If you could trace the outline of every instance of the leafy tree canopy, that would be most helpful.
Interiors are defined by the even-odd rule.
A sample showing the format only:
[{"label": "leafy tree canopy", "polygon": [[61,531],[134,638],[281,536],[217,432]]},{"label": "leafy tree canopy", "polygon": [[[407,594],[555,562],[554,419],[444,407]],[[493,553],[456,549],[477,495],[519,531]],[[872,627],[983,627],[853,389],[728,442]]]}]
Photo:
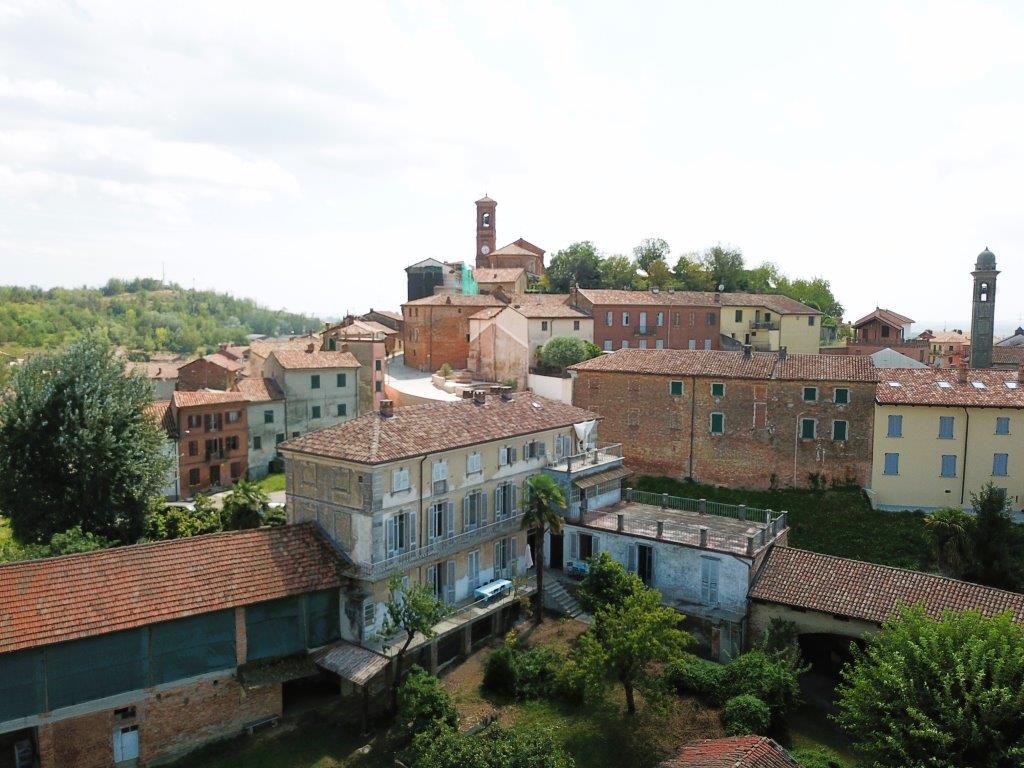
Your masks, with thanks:
[{"label": "leafy tree canopy", "polygon": [[466,735],[447,727],[423,731],[414,739],[411,751],[413,755],[412,768],[524,768],[574,768],[575,762],[547,733],[523,728],[504,729],[498,726],[491,726],[478,735]]},{"label": "leafy tree canopy", "polygon": [[635,287],[637,272],[635,263],[625,256],[619,255],[613,255],[601,260],[599,265],[600,287],[610,289],[629,289]]},{"label": "leafy tree canopy", "polygon": [[588,560],[588,570],[581,582],[577,600],[586,612],[593,614],[606,605],[621,605],[627,597],[643,589],[644,585],[637,575],[627,572],[623,566],[606,552],[602,552]]},{"label": "leafy tree canopy", "polygon": [[973,559],[965,570],[967,578],[991,586],[1013,590],[1018,589],[1022,582],[1021,569],[1022,542],[1020,527],[1014,524],[1007,509],[1005,492],[988,482],[978,494],[970,494],[975,516],[970,545],[973,552]]},{"label": "leafy tree canopy", "polygon": [[664,240],[660,238],[646,238],[638,245],[633,250],[634,259],[638,268],[649,273],[651,264],[656,261],[666,262],[670,255],[670,248],[668,243]]},{"label": "leafy tree canopy", "polygon": [[125,376],[123,366],[107,343],[92,335],[75,342],[64,353],[36,355],[18,369],[0,404],[0,509],[10,516],[13,533],[25,543],[47,543],[54,534],[79,526],[82,532],[130,543],[140,538],[151,501],[160,494],[169,462],[163,451],[166,436],[145,408],[153,401],[150,385],[143,377]]},{"label": "leafy tree canopy", "polygon": [[542,364],[557,371],[563,371],[569,366],[602,355],[600,348],[592,343],[578,337],[560,336],[549,340],[538,351],[538,355]]},{"label": "leafy tree canopy", "polygon": [[886,622],[879,633],[868,639],[865,649],[854,648],[854,661],[844,669],[838,691],[838,721],[851,735],[858,747],[871,755],[877,768],[1008,768],[1021,765],[1024,758],[1024,630],[1007,615],[987,619],[976,612],[946,613],[939,622],[929,617],[918,606]]},{"label": "leafy tree canopy", "polygon": [[554,254],[546,271],[550,291],[557,293],[567,293],[574,283],[581,288],[594,288],[599,286],[601,282],[600,265],[601,259],[596,248],[591,241],[576,242]]},{"label": "leafy tree canopy", "polygon": [[239,530],[257,528],[270,522],[270,511],[269,497],[257,483],[243,479],[239,479],[224,499],[222,513],[223,527],[228,530]]}]

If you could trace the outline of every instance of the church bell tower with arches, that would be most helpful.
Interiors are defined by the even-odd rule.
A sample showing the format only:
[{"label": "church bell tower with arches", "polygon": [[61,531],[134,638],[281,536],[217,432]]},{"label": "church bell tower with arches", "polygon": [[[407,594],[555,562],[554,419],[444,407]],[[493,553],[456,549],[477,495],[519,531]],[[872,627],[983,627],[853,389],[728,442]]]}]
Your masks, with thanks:
[{"label": "church bell tower with arches", "polygon": [[996,293],[996,281],[998,273],[994,254],[986,247],[977,257],[975,268],[972,274],[974,280],[970,348],[970,368],[988,368],[992,366],[994,334],[994,305]]},{"label": "church bell tower with arches", "polygon": [[490,267],[490,255],[495,251],[496,245],[495,216],[497,202],[485,195],[484,197],[476,201],[476,246],[475,267]]}]

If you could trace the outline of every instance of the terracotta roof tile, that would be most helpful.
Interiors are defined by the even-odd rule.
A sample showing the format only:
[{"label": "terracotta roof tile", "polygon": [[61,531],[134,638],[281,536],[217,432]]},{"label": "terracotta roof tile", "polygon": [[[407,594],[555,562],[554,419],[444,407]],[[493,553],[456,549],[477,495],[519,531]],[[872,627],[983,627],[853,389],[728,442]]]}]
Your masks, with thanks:
[{"label": "terracotta roof tile", "polygon": [[226,403],[244,403],[246,400],[244,396],[238,392],[213,390],[184,391],[174,391],[173,396],[173,403],[175,408],[183,408],[197,406],[203,406]]},{"label": "terracotta roof tile", "polygon": [[1024,346],[993,346],[992,362],[996,365],[1007,365],[1018,366],[1024,363]]},{"label": "terracotta roof tile", "polygon": [[280,349],[306,349],[309,344],[314,344],[317,349],[321,342],[319,335],[311,333],[301,336],[283,339],[264,339],[253,342],[250,347],[250,356],[255,355],[266,359],[271,352]]},{"label": "terracotta roof tile", "polygon": [[799,768],[799,764],[792,758],[786,750],[770,738],[761,736],[741,736],[700,741],[683,747],[677,756],[661,763],[658,768]]},{"label": "terracotta roof tile", "polygon": [[511,400],[506,401],[495,395],[488,395],[485,404],[477,404],[469,400],[432,403],[396,408],[392,417],[383,417],[378,413],[372,413],[286,441],[278,447],[284,452],[290,451],[369,464],[377,464],[429,453],[450,450],[480,443],[553,429],[600,418],[597,414],[566,404],[525,393],[514,393]]},{"label": "terracotta roof tile", "polygon": [[297,349],[280,349],[272,352],[271,354],[285,370],[298,369],[357,368],[361,365],[353,354],[348,352],[315,350],[311,352]]},{"label": "terracotta roof tile", "polygon": [[522,267],[511,268],[497,268],[479,267],[472,270],[474,279],[478,284],[514,282],[520,278],[526,271]]},{"label": "terracotta roof tile", "polygon": [[238,392],[249,402],[267,402],[285,399],[285,394],[274,379],[262,377],[241,379],[233,386],[232,390]]},{"label": "terracotta roof tile", "polygon": [[153,418],[169,435],[174,433],[176,427],[171,406],[173,401],[167,400],[159,400],[151,403],[145,407],[145,413]]},{"label": "terracotta roof tile", "polygon": [[810,355],[794,354],[781,361],[777,352],[754,352],[747,358],[739,351],[663,349],[659,350],[623,349],[571,366],[569,370],[584,371],[606,371],[657,375],[694,376],[761,379],[777,378],[783,380],[806,381],[877,381],[877,372],[870,357],[830,355]]},{"label": "terracotta roof tile", "polygon": [[494,256],[516,255],[537,256],[536,253],[520,246],[515,243],[512,243],[497,249],[490,254]]},{"label": "terracotta roof tile", "polygon": [[436,294],[406,303],[401,306],[435,306],[442,305],[483,307],[505,305],[503,301],[491,295],[485,294],[470,295],[458,294]]},{"label": "terracotta roof tile", "polygon": [[931,574],[912,571],[776,545],[768,554],[749,593],[751,599],[823,612],[876,623],[881,623],[896,613],[900,606],[923,605],[929,615],[939,618],[944,610],[960,611],[977,610],[988,617],[1010,610],[1016,623],[1024,623],[1024,595]]},{"label": "terracotta roof tile", "polygon": [[305,523],[283,527],[231,532],[0,565],[0,653],[98,635],[306,592],[340,586],[342,562],[313,524]]},{"label": "terracotta roof tile", "polygon": [[966,369],[966,382],[960,382],[961,371],[955,368],[936,369],[931,367],[912,369],[884,369],[879,371],[879,381],[876,387],[876,402],[885,405],[963,406],[984,407],[1024,408],[1024,383],[1019,382],[1017,371]]},{"label": "terracotta roof tile", "polygon": [[875,310],[854,322],[852,326],[856,328],[876,319],[892,326],[900,326],[912,324],[913,320],[900,314],[887,309],[877,308]]},{"label": "terracotta roof tile", "polygon": [[597,305],[668,305],[714,307],[763,307],[780,315],[791,314],[806,314],[821,315],[820,311],[781,294],[723,293],[692,291],[638,291],[607,289],[580,289],[578,293]]},{"label": "terracotta roof tile", "polygon": [[510,296],[510,306],[523,316],[529,318],[557,318],[580,319],[588,318],[591,316],[583,311],[570,305],[571,294],[562,294],[518,293]]},{"label": "terracotta roof tile", "polygon": [[219,352],[204,355],[204,360],[219,366],[229,371],[237,371],[245,368],[245,363]]},{"label": "terracotta roof tile", "polygon": [[155,380],[169,380],[178,378],[178,371],[181,366],[185,364],[183,361],[173,361],[171,362],[131,362],[127,363],[126,368],[129,373],[134,373]]}]

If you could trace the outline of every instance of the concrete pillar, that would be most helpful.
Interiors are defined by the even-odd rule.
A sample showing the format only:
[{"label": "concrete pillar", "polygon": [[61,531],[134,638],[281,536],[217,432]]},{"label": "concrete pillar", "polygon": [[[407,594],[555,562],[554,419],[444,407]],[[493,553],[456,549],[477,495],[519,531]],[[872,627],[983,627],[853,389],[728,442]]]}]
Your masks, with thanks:
[{"label": "concrete pillar", "polygon": [[752,556],[754,553],[754,538],[751,534],[746,537],[746,554]]},{"label": "concrete pillar", "polygon": [[774,511],[770,509],[767,509],[765,513],[766,515],[766,520],[770,520],[773,516],[774,515]]},{"label": "concrete pillar", "polygon": [[472,651],[472,624],[467,624],[464,629],[463,634],[462,651],[463,655],[468,657]]},{"label": "concrete pillar", "polygon": [[240,666],[246,663],[247,657],[247,634],[245,618],[245,608],[240,606],[235,608],[234,616],[235,620],[235,633],[236,663]]},{"label": "concrete pillar", "polygon": [[698,508],[699,514],[703,515],[707,513],[707,500],[702,498],[698,500]]},{"label": "concrete pillar", "polygon": [[624,532],[624,517],[625,517],[623,513],[618,513],[617,516],[617,532]]},{"label": "concrete pillar", "polygon": [[665,521],[659,520],[657,523],[657,536],[659,539],[664,537],[664,529]]},{"label": "concrete pillar", "polygon": [[784,510],[781,513],[779,518],[781,522],[780,524],[782,529],[785,529],[788,525],[788,512]]},{"label": "concrete pillar", "polygon": [[760,544],[763,546],[766,542],[766,529],[762,528],[759,533],[760,540]]},{"label": "concrete pillar", "polygon": [[704,526],[699,526],[699,546],[702,548],[707,548],[708,544],[708,528]]},{"label": "concrete pillar", "polygon": [[664,492],[661,496],[661,507],[663,510],[667,508],[668,504],[668,494]]},{"label": "concrete pillar", "polygon": [[743,521],[747,521],[747,510],[745,504],[739,504],[739,519]]},{"label": "concrete pillar", "polygon": [[429,672],[432,674],[436,674],[438,663],[438,641],[436,638],[431,641],[428,648],[429,660]]}]

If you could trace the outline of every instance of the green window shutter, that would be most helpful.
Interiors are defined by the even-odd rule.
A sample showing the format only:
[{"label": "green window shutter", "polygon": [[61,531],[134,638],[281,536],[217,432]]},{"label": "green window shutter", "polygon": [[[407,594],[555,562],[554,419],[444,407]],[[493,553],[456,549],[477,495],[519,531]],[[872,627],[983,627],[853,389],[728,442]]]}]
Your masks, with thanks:
[{"label": "green window shutter", "polygon": [[673,396],[682,396],[684,391],[683,381],[670,381],[670,394]]}]

